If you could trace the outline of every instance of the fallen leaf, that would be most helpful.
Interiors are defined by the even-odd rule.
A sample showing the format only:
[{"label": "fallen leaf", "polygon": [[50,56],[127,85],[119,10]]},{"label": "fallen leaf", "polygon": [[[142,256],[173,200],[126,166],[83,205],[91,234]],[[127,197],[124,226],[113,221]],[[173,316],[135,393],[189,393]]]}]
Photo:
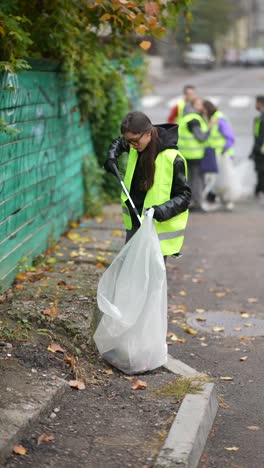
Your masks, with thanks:
[{"label": "fallen leaf", "polygon": [[78,227],[78,223],[74,222],[71,222],[70,226],[73,228],[77,228]]},{"label": "fallen leaf", "polygon": [[234,331],[240,331],[243,329],[241,327],[238,327],[234,328]]},{"label": "fallen leaf", "polygon": [[152,45],[150,41],[143,41],[139,44],[140,46],[143,50],[148,50],[151,46]]},{"label": "fallen leaf", "polygon": [[216,332],[220,332],[224,331],[224,327],[215,326],[211,329]]},{"label": "fallen leaf", "polygon": [[217,292],[214,294],[218,297],[223,297],[227,294],[224,292]]},{"label": "fallen leaf", "polygon": [[97,256],[96,259],[97,261],[102,263],[107,261],[107,258],[102,256]]},{"label": "fallen leaf", "polygon": [[23,290],[24,288],[25,287],[21,284],[17,284],[16,283],[15,288],[19,290]]},{"label": "fallen leaf", "polygon": [[240,357],[240,361],[244,361],[247,360],[248,357],[246,356],[242,356],[244,357]]},{"label": "fallen leaf", "polygon": [[197,317],[196,320],[199,321],[206,321],[206,318],[202,317]]},{"label": "fallen leaf", "polygon": [[136,390],[142,390],[146,388],[147,387],[147,383],[141,380],[137,380],[139,379],[135,380],[132,386],[131,385],[131,389]]},{"label": "fallen leaf", "polygon": [[239,447],[238,447],[232,446],[234,447],[225,447],[225,450],[232,451],[238,451],[239,449]]},{"label": "fallen leaf", "polygon": [[195,283],[203,283],[206,281],[202,278],[192,278],[192,282]]},{"label": "fallen leaf", "polygon": [[183,290],[181,290],[181,292],[180,290],[178,294],[181,296],[185,296],[188,294]]},{"label": "fallen leaf", "polygon": [[167,336],[172,342],[185,343],[186,341],[186,339],[182,338],[178,338],[177,335],[171,332],[170,331],[167,335]]},{"label": "fallen leaf", "polygon": [[82,381],[78,380],[71,380],[70,379],[69,384],[72,388],[75,388],[79,390],[84,390],[86,388],[84,383]]},{"label": "fallen leaf", "polygon": [[65,364],[69,366],[72,371],[75,372],[76,366],[77,366],[78,358],[75,357],[75,356],[67,354],[64,355],[64,360]]},{"label": "fallen leaf", "polygon": [[52,265],[56,263],[57,261],[58,260],[54,257],[49,257],[46,261],[47,264]]},{"label": "fallen leaf", "polygon": [[97,268],[104,268],[104,265],[100,262],[99,261],[96,265]]},{"label": "fallen leaf", "polygon": [[256,298],[248,298],[247,301],[249,303],[257,303],[258,301],[258,299]]},{"label": "fallen leaf", "polygon": [[252,323],[245,323],[244,326],[247,327],[252,327]]},{"label": "fallen leaf", "polygon": [[204,271],[204,269],[202,268],[198,268],[197,267],[196,272],[201,273],[205,272]]},{"label": "fallen leaf", "polygon": [[82,236],[79,238],[79,242],[82,243],[89,243],[91,242],[91,238],[87,236]]},{"label": "fallen leaf", "polygon": [[201,346],[206,347],[209,345],[207,344],[202,342],[201,345]]},{"label": "fallen leaf", "polygon": [[249,318],[250,315],[248,313],[244,312],[243,312],[239,315],[243,318]]},{"label": "fallen leaf", "polygon": [[55,353],[55,352],[59,352],[64,353],[65,351],[66,350],[62,348],[59,344],[55,343],[51,343],[48,347],[48,351]]},{"label": "fallen leaf", "polygon": [[169,305],[171,306],[168,306],[168,311],[174,313],[181,313],[181,314],[185,313],[183,308],[179,308],[178,306]]},{"label": "fallen leaf", "polygon": [[196,311],[198,313],[204,313],[205,311],[205,309],[197,308]]},{"label": "fallen leaf", "polygon": [[198,331],[193,329],[189,327],[185,329],[185,332],[191,335],[197,335],[198,333]]},{"label": "fallen leaf", "polygon": [[20,280],[24,281],[23,280],[27,279],[27,275],[23,273],[19,273],[16,275],[16,279]]},{"label": "fallen leaf", "polygon": [[79,241],[80,237],[80,234],[79,233],[75,233],[71,232],[67,234],[67,236],[70,240],[75,241]]},{"label": "fallen leaf", "polygon": [[169,323],[176,324],[180,321],[177,319],[173,319],[169,321],[171,322]]},{"label": "fallen leaf", "polygon": [[103,370],[103,373],[107,375],[112,375],[113,374],[113,370],[109,369],[105,369],[107,370]]},{"label": "fallen leaf", "polygon": [[69,290],[73,290],[77,289],[77,287],[72,285],[67,285],[66,284],[65,289]]},{"label": "fallen leaf", "polygon": [[16,445],[13,447],[13,451],[15,454],[24,455],[27,453],[27,449],[21,445]]},{"label": "fallen leaf", "polygon": [[220,379],[226,381],[232,381],[233,379],[233,377],[226,376],[222,377],[221,375]]},{"label": "fallen leaf", "polygon": [[[71,251],[70,255],[73,259],[74,258],[79,256],[79,252],[75,251]],[[69,261],[66,263],[70,263]],[[72,263],[74,262],[70,262]]]},{"label": "fallen leaf", "polygon": [[246,428],[250,430],[256,431],[260,429],[260,427],[258,426],[247,426]]},{"label": "fallen leaf", "polygon": [[39,445],[43,442],[49,442],[54,440],[56,438],[52,435],[50,435],[48,434],[44,433],[40,435],[37,440],[37,445]]},{"label": "fallen leaf", "polygon": [[120,230],[113,230],[112,232],[112,236],[117,237],[122,237],[122,231]]},{"label": "fallen leaf", "polygon": [[55,318],[57,316],[58,312],[58,308],[56,306],[52,306],[49,308],[47,308],[42,311],[43,315],[47,315],[53,318]]},{"label": "fallen leaf", "polygon": [[95,218],[96,222],[100,224],[104,221],[104,217],[98,216],[96,217]]}]

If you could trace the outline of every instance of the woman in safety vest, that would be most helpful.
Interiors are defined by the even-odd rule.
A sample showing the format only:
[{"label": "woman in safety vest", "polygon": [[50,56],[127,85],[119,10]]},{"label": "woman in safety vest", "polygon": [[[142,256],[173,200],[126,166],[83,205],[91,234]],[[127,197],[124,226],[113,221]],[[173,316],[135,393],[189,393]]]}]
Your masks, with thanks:
[{"label": "woman in safety vest", "polygon": [[179,130],[179,149],[187,161],[188,165],[189,181],[192,192],[192,202],[190,208],[194,211],[203,211],[202,206],[202,196],[204,185],[204,179],[200,167],[201,160],[204,156],[206,146],[208,146],[208,141],[210,130],[208,123],[203,117],[203,100],[198,96],[193,103],[193,111],[183,116],[180,123]]},{"label": "woman in safety vest", "polygon": [[[221,158],[231,158],[234,154],[234,149],[235,137],[234,132],[230,124],[224,114],[218,110],[216,106],[209,100],[204,100],[203,102],[204,114],[209,123],[211,128],[210,135],[208,141],[208,146],[214,148],[218,162],[218,166],[220,173],[221,178]],[[220,193],[220,199],[223,206],[228,210],[233,210],[234,206],[233,202],[229,198],[229,192],[227,189],[226,193]],[[216,185],[217,183],[217,179],[218,176],[216,174]],[[232,162],[230,159],[230,165]]]},{"label": "woman in safety vest", "polygon": [[[163,256],[179,254],[184,240],[184,233],[188,217],[188,208],[191,197],[191,191],[187,181],[187,169],[186,162],[177,149],[178,131],[178,125],[172,124],[152,125],[151,120],[143,113],[138,111],[128,112],[121,124],[121,130],[122,136],[114,139],[109,147],[108,156],[103,168],[115,174],[114,165],[118,167],[117,159],[123,152],[128,152],[128,159],[124,182],[141,217],[143,217],[146,209],[153,207],[155,225],[158,235]],[[121,199],[124,223],[127,232],[126,243],[135,233],[139,227],[139,222],[125,194],[122,192]]]}]

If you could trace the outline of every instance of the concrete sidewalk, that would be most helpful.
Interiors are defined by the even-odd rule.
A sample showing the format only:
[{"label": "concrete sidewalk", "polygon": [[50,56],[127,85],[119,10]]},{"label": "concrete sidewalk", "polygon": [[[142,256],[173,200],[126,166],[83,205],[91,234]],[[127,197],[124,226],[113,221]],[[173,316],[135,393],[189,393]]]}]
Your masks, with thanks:
[{"label": "concrete sidewalk", "polygon": [[[62,238],[49,254],[47,270],[32,272],[20,279],[1,301],[1,371],[7,377],[0,382],[1,417],[5,416],[1,434],[1,450],[2,462],[11,451],[13,444],[22,442],[28,450],[26,457],[11,456],[5,466],[11,468],[32,466],[69,468],[68,459],[78,465],[89,455],[89,468],[108,466],[112,468],[134,466],[177,466],[207,468],[229,467],[258,468],[264,466],[263,441],[263,383],[264,373],[262,364],[264,347],[263,276],[264,268],[263,223],[263,207],[252,201],[237,206],[233,213],[223,212],[203,214],[191,213],[182,258],[178,260],[172,258],[168,259],[169,351],[173,358],[168,362],[168,368],[179,375],[196,377],[197,373],[206,373],[212,379],[201,394],[185,397],[180,408],[174,402],[154,397],[153,390],[171,380],[172,374],[161,369],[142,378],[148,382],[149,392],[131,396],[130,381],[114,370],[111,375],[92,346],[93,317],[97,314],[96,291],[98,281],[106,265],[113,259],[124,243],[124,235],[119,205],[107,206],[104,216],[94,219],[84,219]],[[67,353],[80,356],[80,365],[86,367],[88,391],[76,393],[67,386],[72,373],[63,361],[62,354],[48,352],[47,347],[54,341],[67,349]],[[38,446],[36,442],[40,434],[49,431],[56,435],[54,443]],[[205,447],[206,440],[216,412],[215,385],[218,393],[220,408]],[[150,447],[149,440],[158,428],[161,439]],[[53,400],[48,405],[47,398],[49,390]],[[72,426],[73,413],[79,427]],[[75,434],[74,443],[69,436],[69,430]],[[11,411],[3,412],[6,401]],[[47,315],[55,309],[55,317]],[[12,332],[17,340],[12,342]],[[13,365],[13,375],[8,374]],[[209,396],[210,385],[214,390]],[[183,441],[180,434],[185,434]]]},{"label": "concrete sidewalk", "polygon": [[[65,360],[65,349],[68,356],[80,356],[77,376],[85,377],[88,390],[75,398],[75,413],[83,435],[87,430],[87,420],[90,425],[103,403],[99,383],[107,388],[113,387],[112,394],[127,397],[127,380],[118,372],[110,372],[95,351],[91,339],[97,318],[96,291],[99,278],[104,270],[124,244],[124,234],[119,204],[106,207],[103,216],[83,219],[71,229],[49,253],[45,264],[25,274],[20,274],[16,284],[1,300],[1,371],[5,377],[0,384],[1,410],[0,459],[3,464],[12,451],[14,444],[23,443],[27,450],[26,457],[11,457],[4,467],[46,466],[42,445],[40,450],[34,449],[39,434],[45,432],[47,427],[63,441],[61,447],[54,444],[51,451],[48,447],[45,457],[50,457],[50,465],[66,468],[68,461],[64,457],[68,450],[75,452],[78,437],[82,436],[76,430],[76,443],[73,447],[66,434],[60,434],[57,424],[64,428],[70,423],[64,418],[71,417],[72,407],[69,402],[74,396],[67,382],[74,377]],[[127,409],[121,426],[130,434],[137,449],[133,455],[138,457],[138,466],[153,466],[156,458],[156,466],[184,466],[193,467],[197,465],[217,410],[215,387],[213,383],[203,383],[201,394],[187,396],[183,401],[183,408],[178,417],[179,403],[151,396],[152,392],[173,379],[173,375],[195,378],[199,378],[197,371],[178,360],[171,358],[166,369],[161,369],[142,377],[147,380],[150,391],[144,398],[139,397],[140,411],[145,412],[145,435],[140,435],[139,416],[132,421],[133,406],[123,403]],[[97,437],[93,444],[97,453],[90,452],[90,468],[99,466],[98,455],[103,466],[116,467],[132,466],[128,451],[118,446],[122,441],[120,434],[116,434],[116,441],[111,443],[117,446],[117,452],[107,444]],[[104,405],[103,429],[107,441],[108,425],[116,419],[110,404],[106,398]],[[147,440],[155,435],[155,426],[164,428],[154,448]],[[160,412],[152,429],[147,417],[159,408]],[[55,343],[60,345],[64,352],[52,353],[48,348]],[[74,463],[84,463],[79,450]],[[179,445],[184,427],[188,427],[183,443]],[[91,406],[89,417],[82,409]],[[99,401],[99,407],[92,408],[94,399]],[[173,425],[171,417],[173,413],[177,415]],[[113,438],[117,429],[111,428]],[[91,426],[93,435],[97,430]],[[134,438],[137,431],[139,440]],[[121,452],[123,460],[118,460]]]}]

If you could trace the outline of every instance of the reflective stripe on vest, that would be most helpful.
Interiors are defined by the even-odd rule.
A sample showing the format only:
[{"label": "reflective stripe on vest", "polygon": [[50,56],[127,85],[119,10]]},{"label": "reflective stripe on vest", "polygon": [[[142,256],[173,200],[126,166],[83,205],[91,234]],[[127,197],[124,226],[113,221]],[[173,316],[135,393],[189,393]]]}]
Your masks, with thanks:
[{"label": "reflective stripe on vest", "polygon": [[[186,177],[187,177],[187,164],[183,157],[177,150],[172,149],[168,149],[159,153],[155,161],[155,167],[154,182],[152,187],[148,191],[145,198],[141,217],[143,220],[145,209],[155,205],[160,205],[171,199],[170,196],[172,185],[174,166],[174,160],[179,155],[184,161]],[[178,215],[166,221],[160,222],[154,220],[155,225],[160,242],[161,250],[163,255],[171,255],[179,252],[184,241],[184,233],[188,218],[188,209]],[[124,180],[126,186],[129,192],[138,156],[137,151],[131,147],[129,154],[127,168]],[[129,211],[125,203],[127,199],[126,195],[122,192],[121,199],[125,228],[129,231],[132,227],[132,223]]]},{"label": "reflective stripe on vest", "polygon": [[[212,119],[216,121],[212,128],[211,127],[210,135],[208,141],[208,145],[215,149],[215,151],[217,155],[221,155],[223,153],[226,142],[225,138],[219,130],[219,126],[218,119],[223,118],[225,118],[222,112],[218,111],[217,111],[213,114]],[[226,151],[225,150],[225,154],[229,154],[231,157],[234,153],[234,151],[233,146]]]},{"label": "reflective stripe on vest", "polygon": [[208,139],[204,142],[199,142],[188,128],[188,123],[194,119],[199,121],[201,129],[204,132],[208,131],[208,126],[204,119],[197,113],[190,113],[182,117],[180,126],[179,127],[179,133],[178,146],[180,151],[187,160],[192,159],[202,159],[204,155],[204,149],[207,144],[208,146]]},{"label": "reflective stripe on vest", "polygon": [[181,231],[171,232],[166,232],[158,234],[159,240],[163,240],[172,239],[177,237],[184,236],[185,232],[185,230],[179,230]]}]

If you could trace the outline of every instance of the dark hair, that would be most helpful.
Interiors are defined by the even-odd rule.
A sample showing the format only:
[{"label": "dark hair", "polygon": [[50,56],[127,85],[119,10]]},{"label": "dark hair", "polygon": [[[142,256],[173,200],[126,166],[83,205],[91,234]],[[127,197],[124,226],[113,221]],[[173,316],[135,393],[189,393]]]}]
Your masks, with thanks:
[{"label": "dark hair", "polygon": [[149,118],[143,113],[139,111],[132,111],[127,114],[124,118],[121,124],[121,133],[123,134],[127,132],[130,132],[136,134],[144,132],[151,130],[152,126],[152,124]]},{"label": "dark hair", "polygon": [[147,147],[142,151],[140,159],[140,164],[142,171],[142,175],[141,188],[144,192],[150,189],[154,182],[155,166],[155,160],[158,153],[158,144],[159,140],[157,128],[153,127],[151,122],[149,118],[143,113],[139,111],[132,111],[127,114],[124,118],[121,124],[121,133],[124,134],[130,132],[136,134],[148,132],[152,133],[151,134],[151,139]]},{"label": "dark hair", "polygon": [[183,93],[187,93],[186,92],[188,89],[195,90],[196,88],[194,85],[188,84],[184,86],[183,89]]},{"label": "dark hair", "polygon": [[256,101],[261,104],[264,104],[264,95],[260,95],[256,96]]},{"label": "dark hair", "polygon": [[209,118],[218,110],[216,106],[210,101],[208,100],[204,100],[203,103],[203,105]]}]

